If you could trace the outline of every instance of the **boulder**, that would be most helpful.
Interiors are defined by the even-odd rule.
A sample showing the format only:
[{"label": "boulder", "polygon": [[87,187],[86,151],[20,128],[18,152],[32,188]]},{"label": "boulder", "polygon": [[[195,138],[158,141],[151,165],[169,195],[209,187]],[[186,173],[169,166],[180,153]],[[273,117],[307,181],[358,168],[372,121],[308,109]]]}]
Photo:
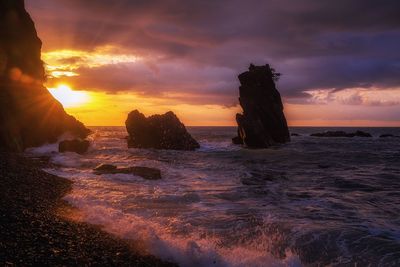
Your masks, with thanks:
[{"label": "boulder", "polygon": [[291,133],[291,136],[296,136],[297,137],[302,135],[295,133]]},{"label": "boulder", "polygon": [[325,131],[327,132],[317,133],[311,134],[311,136],[318,137],[372,137],[372,135],[368,133],[361,131],[357,131],[353,133],[349,133],[342,131]]},{"label": "boulder", "polygon": [[129,134],[128,141],[128,147],[133,148],[149,148],[160,149],[183,150],[194,150],[200,147],[199,143],[188,133],[184,125],[177,117],[174,113],[170,111],[162,115],[154,115],[147,118],[137,110],[130,112],[126,121],[126,127]]},{"label": "boulder", "polygon": [[[254,148],[266,148],[276,144],[281,144],[291,141],[286,119],[284,114],[282,101],[279,93],[275,85],[275,81],[280,74],[276,73],[268,64],[264,66],[258,66],[250,65],[249,71],[243,73],[238,76],[241,85],[239,89],[240,93],[239,103],[243,109],[243,114],[237,114],[236,119],[238,126],[238,136],[247,147]],[[240,143],[236,138],[235,143]]]},{"label": "boulder", "polygon": [[90,145],[90,142],[86,140],[81,140],[75,139],[73,140],[69,140],[61,141],[59,144],[59,152],[63,153],[66,152],[74,152],[79,154],[83,154],[86,153]]},{"label": "boulder", "polygon": [[98,175],[105,174],[130,174],[141,177],[148,180],[158,180],[162,178],[161,176],[161,172],[159,169],[146,167],[137,166],[125,168],[117,168],[116,166],[107,164],[102,164],[94,169],[94,173]]},{"label": "boulder", "polygon": [[41,56],[42,41],[38,38],[34,23],[25,9],[24,0],[1,0],[0,5],[0,120],[0,151],[22,152],[27,147],[39,146],[46,143],[53,143],[57,141],[58,137],[67,132],[79,138],[85,138],[90,132],[83,124],[65,112],[61,104],[56,100],[52,96],[43,85],[45,78],[45,73]]}]

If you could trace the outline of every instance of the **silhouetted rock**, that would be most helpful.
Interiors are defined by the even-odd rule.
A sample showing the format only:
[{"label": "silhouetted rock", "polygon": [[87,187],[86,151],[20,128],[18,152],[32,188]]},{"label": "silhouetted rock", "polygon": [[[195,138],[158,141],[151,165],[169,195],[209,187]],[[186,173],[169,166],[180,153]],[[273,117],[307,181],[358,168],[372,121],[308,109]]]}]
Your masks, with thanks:
[{"label": "silhouetted rock", "polygon": [[[243,73],[238,76],[241,84],[240,89],[240,104],[243,109],[243,114],[237,114],[236,119],[238,126],[239,139],[242,139],[242,143],[251,148],[265,148],[275,144],[285,143],[290,141],[290,137],[286,119],[283,112],[283,106],[280,95],[275,85],[275,81],[278,75],[269,65],[261,66],[250,65],[249,71]],[[236,143],[239,143],[235,137]]]},{"label": "silhouetted rock", "polygon": [[356,131],[354,134],[355,137],[372,137],[372,135],[366,132],[360,131]]},{"label": "silhouetted rock", "polygon": [[63,153],[66,152],[74,152],[79,154],[83,154],[86,153],[90,145],[89,141],[85,140],[80,140],[74,139],[76,140],[69,140],[61,141],[59,144],[59,152]]},{"label": "silhouetted rock", "polygon": [[0,124],[0,150],[11,151],[23,151],[26,147],[38,146],[43,144],[56,142],[59,136],[66,132],[81,138],[87,137],[89,131],[85,126],[70,115],[66,114],[61,104],[55,100],[43,85],[45,76],[41,54],[41,41],[37,35],[33,21],[25,9],[23,0],[1,0],[0,5]]},{"label": "silhouetted rock", "polygon": [[232,140],[233,144],[238,145],[242,145],[243,143],[242,137],[241,139],[238,135],[237,137],[232,138]]},{"label": "silhouetted rock", "polygon": [[381,137],[379,138],[400,138],[400,136],[395,135],[391,134],[383,134],[379,136]]},{"label": "silhouetted rock", "polygon": [[302,135],[295,133],[291,133],[291,136],[297,136],[295,137],[300,136]]},{"label": "silhouetted rock", "polygon": [[361,131],[357,131],[353,133],[347,133],[343,131],[326,131],[328,132],[310,134],[312,135],[310,136],[319,137],[372,137],[372,135],[368,133]]},{"label": "silhouetted rock", "polygon": [[142,167],[138,166],[125,168],[118,168],[113,165],[105,164],[99,166],[94,169],[94,173],[98,175],[105,174],[130,174],[141,177],[148,180],[157,180],[162,178],[161,176],[161,172],[159,169],[146,167]]},{"label": "silhouetted rock", "polygon": [[133,148],[150,148],[161,149],[184,150],[194,150],[200,147],[197,141],[189,134],[184,126],[173,112],[168,112],[163,115],[154,115],[147,118],[137,110],[130,112],[126,121],[126,127],[129,134],[128,143],[128,147]]}]

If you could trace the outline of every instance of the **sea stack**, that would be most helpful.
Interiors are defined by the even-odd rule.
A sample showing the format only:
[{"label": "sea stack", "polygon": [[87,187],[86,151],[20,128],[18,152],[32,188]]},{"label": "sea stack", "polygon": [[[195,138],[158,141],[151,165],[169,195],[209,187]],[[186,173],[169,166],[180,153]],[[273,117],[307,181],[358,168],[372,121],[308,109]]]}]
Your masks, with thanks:
[{"label": "sea stack", "polygon": [[240,96],[239,101],[243,110],[243,114],[237,114],[236,119],[238,126],[238,137],[233,138],[234,144],[242,143],[250,148],[266,148],[273,145],[285,143],[291,141],[286,119],[284,114],[282,101],[279,93],[276,87],[275,82],[280,74],[275,72],[268,64],[264,66],[255,66],[251,64],[249,70],[239,75],[238,77],[241,84],[240,89]]},{"label": "sea stack", "polygon": [[128,147],[133,148],[150,148],[159,149],[182,150],[194,150],[200,147],[199,143],[188,133],[184,125],[173,112],[170,111],[162,115],[154,115],[147,118],[137,110],[133,110],[128,116],[126,123],[126,127],[129,134],[128,141]]},{"label": "sea stack", "polygon": [[43,85],[45,78],[45,73],[41,56],[41,41],[38,37],[33,21],[25,9],[24,0],[0,0],[0,7],[0,123],[0,150],[18,152],[22,151],[28,147],[38,146],[47,143],[56,142],[59,136],[67,132],[79,138],[87,137],[89,131],[83,124],[65,112],[61,104],[55,100]]}]

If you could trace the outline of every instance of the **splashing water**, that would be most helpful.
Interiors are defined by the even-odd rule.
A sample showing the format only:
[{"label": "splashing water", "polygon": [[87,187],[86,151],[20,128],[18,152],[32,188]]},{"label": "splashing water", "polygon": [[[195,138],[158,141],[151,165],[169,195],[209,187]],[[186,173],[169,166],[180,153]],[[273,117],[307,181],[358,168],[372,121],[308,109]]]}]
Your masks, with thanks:
[{"label": "splashing water", "polygon": [[[235,135],[235,127],[193,127],[188,130],[201,142],[201,149],[189,152],[160,150],[127,149],[125,128],[119,127],[94,127],[91,150],[85,155],[51,153],[57,146],[51,145],[31,150],[30,153],[50,155],[55,167],[45,171],[74,180],[73,191],[65,198],[81,210],[85,221],[92,223],[104,225],[106,231],[137,242],[142,250],[164,259],[176,262],[182,266],[300,266],[306,264],[334,265],[353,264],[387,264],[400,263],[400,138],[377,138],[378,134],[389,133],[399,134],[399,129],[366,129],[376,137],[372,138],[324,138],[310,137],[309,133],[324,129],[298,128],[292,130],[301,134],[286,145],[269,149],[251,150],[232,145],[229,139]],[[143,166],[159,168],[162,172],[163,180],[151,181],[127,174],[95,175],[91,170],[99,164],[112,164],[120,167]]]}]

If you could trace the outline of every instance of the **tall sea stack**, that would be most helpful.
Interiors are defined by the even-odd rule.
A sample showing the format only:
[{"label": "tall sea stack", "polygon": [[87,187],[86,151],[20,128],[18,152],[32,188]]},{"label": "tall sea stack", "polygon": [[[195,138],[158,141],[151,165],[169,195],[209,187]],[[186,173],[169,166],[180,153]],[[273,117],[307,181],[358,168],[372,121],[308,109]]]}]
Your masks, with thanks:
[{"label": "tall sea stack", "polygon": [[43,85],[45,78],[43,63],[41,59],[41,41],[38,37],[33,21],[25,9],[24,0],[0,0],[0,127],[0,150],[17,152],[22,151],[27,147],[38,146],[48,142],[55,142],[61,134],[68,132],[77,137],[85,138],[90,132],[83,124],[65,112],[61,104],[56,100],[52,96]]},{"label": "tall sea stack", "polygon": [[243,109],[243,114],[237,114],[236,119],[238,126],[238,136],[232,140],[236,143],[241,143],[251,148],[266,148],[276,144],[281,144],[291,141],[286,119],[284,114],[282,101],[279,93],[276,88],[275,81],[279,76],[268,64],[264,66],[258,66],[250,65],[249,70],[239,75],[238,77],[241,84],[240,89],[240,104]]}]

